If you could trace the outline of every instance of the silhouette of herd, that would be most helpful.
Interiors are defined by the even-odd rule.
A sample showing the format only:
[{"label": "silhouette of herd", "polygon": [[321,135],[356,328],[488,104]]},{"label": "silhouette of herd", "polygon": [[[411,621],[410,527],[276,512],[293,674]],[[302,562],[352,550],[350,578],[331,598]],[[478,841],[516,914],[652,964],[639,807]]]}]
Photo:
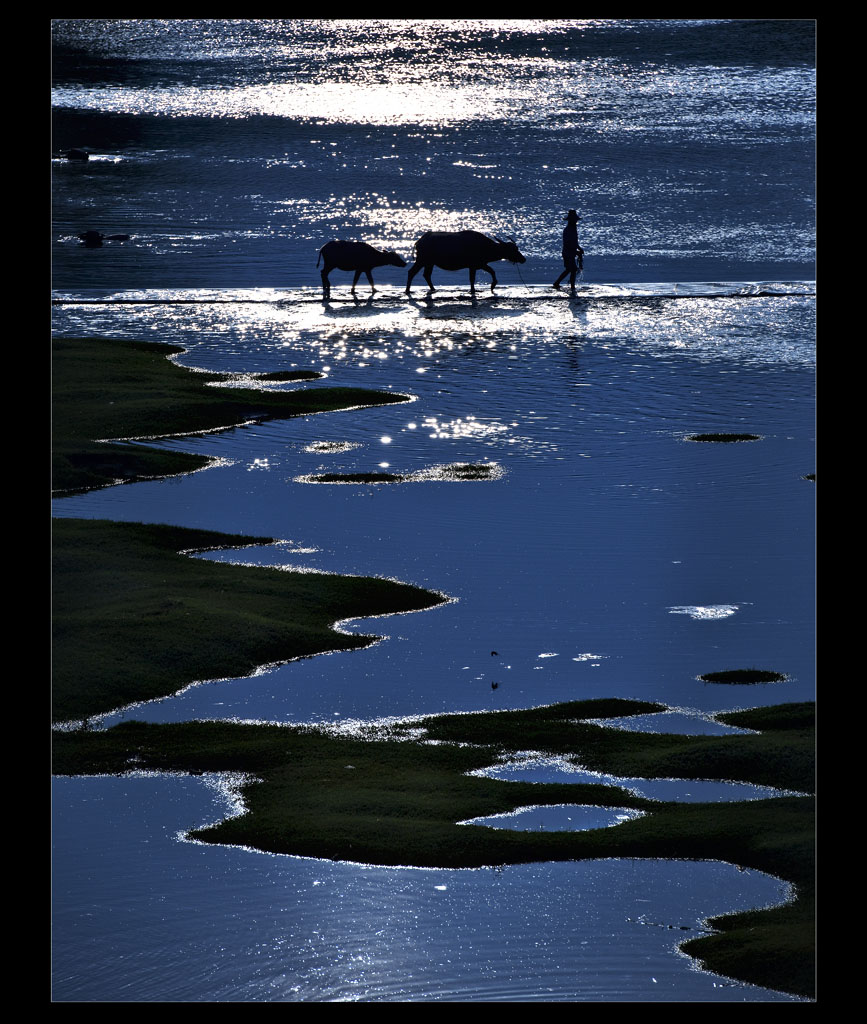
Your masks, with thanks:
[{"label": "silhouette of herd", "polygon": [[[431,292],[436,291],[430,275],[435,266],[447,271],[468,270],[471,292],[475,293],[476,272],[483,270],[491,276],[491,292],[496,287],[497,279],[491,263],[502,260],[517,264],[526,262],[514,239],[502,239],[471,230],[456,232],[427,232],[419,238],[414,247],[415,260],[408,273],[405,294],[411,294],[412,281],[421,269]],[[396,252],[380,250],[366,243],[334,239],[321,247],[317,260],[317,269],[322,260],[321,278],[324,300],[330,296],[329,274],[335,269],[346,272],[355,272],[351,290],[353,294],[362,273],[366,276],[373,293],[375,289],[371,270],[383,266],[407,267],[407,263]]]}]

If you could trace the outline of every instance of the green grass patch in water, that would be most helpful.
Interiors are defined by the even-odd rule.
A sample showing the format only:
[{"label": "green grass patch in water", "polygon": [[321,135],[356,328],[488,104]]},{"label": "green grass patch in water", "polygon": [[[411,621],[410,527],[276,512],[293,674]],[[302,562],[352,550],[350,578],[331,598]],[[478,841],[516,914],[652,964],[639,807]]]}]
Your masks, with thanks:
[{"label": "green grass patch in water", "polygon": [[473,464],[457,463],[432,467],[407,474],[379,472],[330,472],[306,475],[295,478],[296,482],[323,484],[361,484],[474,481],[499,479],[502,475],[502,469],[496,464]]},{"label": "green grass patch in water", "polygon": [[414,474],[414,478],[420,480],[460,482],[461,481],[475,481],[499,479],[503,474],[501,467],[493,463],[455,463],[431,467]]},{"label": "green grass patch in water", "polygon": [[[776,989],[811,997],[814,977],[813,801],[800,795],[728,804],[682,804],[645,800],[615,786],[506,782],[466,774],[526,748],[572,756],[580,765],[624,777],[720,779],[812,792],[814,741],[811,704],[718,715],[719,720],[757,730],[753,734],[721,737],[631,733],[585,721],[662,710],[647,702],[611,700],[568,703],[530,710],[423,718],[359,736],[339,736],[316,728],[201,721],[166,725],[128,722],[100,732],[83,727],[54,733],[54,770],[57,774],[122,773],[130,770],[243,772],[246,814],[192,832],[202,842],[247,846],[270,852],[383,864],[453,867],[606,857],[649,857],[719,859],[773,873],[793,883],[798,897],[785,907],[715,918],[715,934],[688,941],[683,948],[714,971]],[[445,600],[439,595],[389,581],[237,566],[191,558],[185,551],[266,543],[271,539],[168,527],[67,519],[54,521],[54,719],[84,719],[136,702],[167,695],[193,681],[248,674],[260,665],[365,644],[373,638],[334,633],[334,620],[428,608]],[[191,471],[209,459],[97,440],[199,433],[248,421],[406,400],[404,396],[345,388],[274,392],[206,387],[225,376],[186,372],[165,359],[183,349],[148,343],[87,340],[54,342],[54,487],[69,492],[127,480]],[[645,817],[609,828],[577,832],[521,832],[455,824],[459,821],[511,811],[522,804],[584,803],[644,810]],[[483,479],[488,465],[457,464],[451,479]],[[754,440],[754,435],[713,435],[713,439]]]},{"label": "green grass patch in water", "polygon": [[755,441],[761,439],[759,435],[744,433],[704,433],[686,436],[686,440],[696,442],[709,442],[728,443]]},{"label": "green grass patch in water", "polygon": [[306,381],[322,379],[323,374],[316,371],[278,371],[274,372],[263,372],[255,373],[248,375],[253,379],[265,382],[281,382]]},{"label": "green grass patch in water", "polygon": [[[538,861],[644,857],[720,860],[770,873],[793,883],[797,898],[783,906],[714,918],[714,934],[690,940],[682,947],[709,969],[745,981],[804,996],[813,994],[814,900],[814,808],[811,796],[788,796],[744,802],[695,804],[647,800],[616,786],[505,781],[468,775],[522,749],[570,755],[576,763],[615,775],[736,780],[813,791],[813,706],[808,703],[724,714],[720,720],[764,730],[748,735],[692,736],[633,733],[585,721],[659,709],[640,701],[580,701],[527,710],[428,717],[345,736],[321,728],[213,722],[170,724],[123,723],[109,730],[56,733],[54,771],[59,774],[122,773],[129,770],[243,772],[249,778],[240,791],[247,813],[191,832],[201,842],[245,846],[269,852],[374,864],[456,868]],[[566,803],[635,808],[645,816],[604,829],[552,832],[502,830],[456,822],[511,811],[520,806]]]},{"label": "green grass patch in water", "polygon": [[271,539],[232,535],[166,526],[57,518],[53,523],[54,721],[64,721],[94,716],[137,702],[167,696],[195,681],[248,675],[260,666],[332,650],[348,650],[369,645],[376,637],[337,633],[331,625],[338,620],[417,610],[443,603],[442,595],[385,579],[288,572],[273,568],[240,566],[190,557],[185,551],[271,543]]},{"label": "green grass patch in water", "polygon": [[[352,388],[325,388],[270,391],[239,387],[215,388],[207,385],[230,380],[232,375],[194,372],[175,365],[168,357],[185,351],[180,347],[155,343],[97,339],[59,339],[52,342],[53,407],[53,488],[63,494],[135,480],[190,472],[208,465],[212,459],[185,453],[160,451],[123,443],[124,439],[142,439],[198,433],[227,428],[246,422],[305,415],[319,412],[408,401],[405,395]],[[313,371],[287,374],[258,375],[258,379],[312,379],[321,376]]]},{"label": "green grass patch in water", "polygon": [[749,684],[783,682],[787,677],[783,674],[778,672],[753,668],[730,670],[706,673],[698,677],[700,681],[723,684]]},{"label": "green grass patch in water", "polygon": [[403,482],[408,478],[399,474],[370,472],[348,473],[341,473],[335,472],[310,475],[301,478],[302,482],[332,484],[365,484],[398,483]]}]

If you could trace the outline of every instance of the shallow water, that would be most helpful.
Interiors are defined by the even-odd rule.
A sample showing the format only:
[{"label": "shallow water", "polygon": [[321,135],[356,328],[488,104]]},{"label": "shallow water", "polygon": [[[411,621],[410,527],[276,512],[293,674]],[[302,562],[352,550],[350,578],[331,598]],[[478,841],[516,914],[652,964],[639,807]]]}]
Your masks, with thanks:
[{"label": "shallow water", "polygon": [[[218,456],[231,464],[178,479],[131,485],[55,501],[55,514],[160,522],[272,536],[281,544],[205,555],[244,563],[388,576],[443,592],[455,600],[428,612],[344,624],[340,627],[387,637],[366,650],[292,662],[249,679],[205,682],[177,696],[108,716],[173,722],[197,717],[346,724],[379,717],[525,706],[611,695],[659,701],[674,709],[664,716],[643,716],[629,727],[724,733],[712,712],[812,697],[812,484],[802,477],[813,468],[810,297],[700,299],[680,343],[664,345],[648,324],[684,300],[630,299],[630,315],[589,307],[590,330],[577,323],[576,304],[529,291],[499,307],[459,296],[418,308],[387,299],[383,308],[347,306],[338,333],[321,327],[328,310],[293,297],[252,308],[223,305],[197,320],[198,307],[111,307],[112,334],[188,343],[181,364],[236,373],[303,367],[323,368],[326,383],[366,384],[414,395],[413,403],[254,425],[163,445]],[[247,937],[226,947],[219,906],[206,895],[228,885],[207,851],[209,888],[186,896],[220,936],[221,953],[211,941],[173,939],[178,922],[154,936],[164,973],[143,998],[334,999],[768,999],[769,993],[698,974],[671,950],[666,923],[679,917],[670,887],[689,889],[693,920],[712,913],[711,890],[725,912],[741,906],[743,873],[730,866],[649,865],[650,878],[615,863],[508,868],[509,888],[492,893],[471,872],[444,883],[456,902],[429,903],[405,876],[385,873],[371,896],[369,870],[344,867],[336,890],[340,916],[294,897],[278,939],[258,936],[259,900],[274,899],[260,857],[227,850],[244,902],[234,913]],[[80,908],[59,892],[58,998],[96,989],[124,999],[128,988],[114,968],[86,969],[110,937],[98,935],[89,951],[67,949]],[[504,473],[493,481],[362,486],[312,485],[297,478],[320,471],[411,471],[454,462],[495,463]],[[702,684],[702,672],[750,665],[783,671],[786,683],[745,687]],[[413,932],[392,943],[365,921],[394,916],[405,899],[414,909]],[[762,441],[735,445],[690,445],[686,433],[719,430],[755,431]],[[57,330],[73,335],[96,308],[57,306]],[[521,925],[542,889],[552,908],[542,935]],[[308,862],[284,861],[280,870],[297,894],[312,886]],[[659,910],[616,902],[617,929],[608,924],[605,894],[625,889]],[[635,947],[636,933],[665,937],[656,955]],[[636,782],[647,796],[673,800],[672,786]],[[591,922],[575,922],[573,886],[582,893]],[[130,895],[132,920],[148,919],[147,901]],[[107,911],[116,899],[102,887],[91,903]],[[713,800],[700,782],[678,789]],[[501,934],[513,936],[508,957],[498,948]],[[775,331],[791,340],[785,347],[768,342]],[[666,928],[638,925],[642,912]],[[493,901],[507,920],[485,916]],[[419,951],[409,964],[397,948]]]},{"label": "shallow water", "polygon": [[[392,577],[446,593],[453,602],[428,612],[342,625],[388,638],[363,651],[297,661],[245,680],[208,681],[172,698],[112,715],[170,722],[197,717],[332,723],[616,696],[666,703],[665,727],[718,732],[712,712],[814,697],[814,459],[814,23],[789,20],[388,21],[55,19],[53,30],[53,329],[56,336],[137,338],[184,345],[180,365],[233,374],[315,368],[328,384],[381,388],[412,396],[412,403],[268,423],[158,444],[223,458],[220,469],[54,500],[54,515],[168,523],[276,538],[278,545],[208,556],[273,566]],[[303,861],[176,842],[174,832],[219,813],[194,780],[55,780],[55,998],[63,1001],[509,999],[765,1000],[784,997],[706,976],[673,950],[667,926],[780,898],[780,884],[722,865],[607,863],[527,866],[496,872],[405,872]],[[422,231],[467,228],[515,236],[528,262],[496,265],[499,287],[470,296],[466,275],[434,271],[434,298],[394,267],[376,271],[376,295],[334,271],[331,303],[321,303],[316,251],[332,237],[360,238],[408,257]],[[314,472],[415,472],[458,462],[488,463],[499,471],[494,480],[344,487],[300,482]],[[575,297],[548,288],[557,273],[565,209],[579,208],[586,272]],[[749,687],[702,684],[700,673],[753,666],[783,672],[787,682]],[[691,444],[692,433],[755,433],[751,444]],[[87,229],[133,237],[88,250],[77,237]],[[73,145],[91,150],[87,163],[62,158]]]},{"label": "shallow water", "polygon": [[[656,701],[702,714],[764,703],[812,698],[813,680],[811,539],[814,485],[802,478],[813,469],[811,297],[629,298],[628,309],[553,297],[536,288],[492,302],[439,299],[420,305],[378,299],[372,307],[348,305],[337,329],[329,328],[328,310],[292,295],[275,303],[252,306],[58,306],[57,333],[75,335],[94,316],[111,318],[113,334],[189,344],[180,364],[237,374],[299,368],[321,369],[324,384],[360,384],[414,396],[410,404],[271,422],[162,445],[221,457],[232,464],[177,479],[116,488],[55,501],[55,514],[162,522],[275,537],[281,545],[206,557],[401,579],[447,594],[456,601],[430,612],[345,626],[353,631],[387,633],[392,640],[361,652],[293,663],[250,681],[200,686],[134,713],[158,721],[205,717],[308,721],[512,707],[611,695]],[[489,463],[503,472],[500,480],[366,486],[298,483],[313,472],[411,472],[454,462]],[[698,682],[701,673],[749,664],[785,673],[785,684],[725,687]],[[751,444],[695,445],[683,440],[691,432],[724,430],[757,432],[762,440]],[[325,441],[347,450],[322,452]]]},{"label": "shallow water", "polygon": [[[517,781],[543,784],[552,783],[596,784],[622,787],[639,796],[654,800],[681,802],[723,802],[765,799],[796,794],[771,787],[721,780],[681,779],[672,778],[650,779],[621,777],[585,769],[564,757],[530,753],[469,774],[508,781]],[[611,823],[606,818],[598,827]]]},{"label": "shallow water", "polygon": [[536,805],[517,808],[512,812],[469,819],[459,824],[523,831],[583,831],[614,826],[643,816],[645,812],[619,807],[600,807],[586,804]]},{"label": "shallow water", "polygon": [[[74,278],[84,287],[225,287],[318,284],[314,255],[330,237],[359,238],[406,255],[424,230],[476,229],[515,237],[547,283],[559,274],[560,209],[578,208],[589,240],[587,266],[597,281],[726,281],[733,265],[750,268],[739,276],[755,281],[812,278],[815,102],[814,24],[795,20],[378,21],[154,22],[79,19],[54,22],[54,147],[88,147],[96,160],[55,162],[55,271],[57,288]],[[132,232],[134,241],[84,253],[77,248],[79,231]]]},{"label": "shallow water", "polygon": [[55,779],[54,864],[55,1001],[202,1001],[304,1001],[745,1001],[793,1001],[776,992],[732,982],[696,969],[694,961],[676,951],[677,943],[701,933],[703,920],[710,914],[782,902],[789,888],[762,873],[713,862],[617,861],[525,865],[464,871],[387,868],[257,854],[248,851],[179,841],[179,832],[222,816],[226,800],[200,779],[139,777]]}]

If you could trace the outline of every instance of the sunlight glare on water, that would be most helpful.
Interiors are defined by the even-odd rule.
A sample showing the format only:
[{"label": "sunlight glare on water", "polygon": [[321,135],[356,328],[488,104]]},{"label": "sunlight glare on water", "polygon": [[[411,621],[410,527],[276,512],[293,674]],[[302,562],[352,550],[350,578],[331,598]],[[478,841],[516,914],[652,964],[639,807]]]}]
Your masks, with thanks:
[{"label": "sunlight glare on water", "polygon": [[[812,381],[814,300],[806,296],[747,297],[730,287],[704,299],[642,294],[571,301],[546,295],[535,285],[476,303],[452,293],[416,304],[378,295],[372,303],[314,301],[288,290],[278,302],[172,303],[180,294],[163,290],[155,303],[57,306],[57,331],[75,338],[84,328],[119,337],[156,337],[188,347],[175,361],[184,366],[237,376],[314,367],[326,376],[291,389],[355,385],[414,397],[412,403],[260,424],[197,438],[165,439],[160,446],[232,460],[244,478],[234,483],[230,469],[61,500],[56,514],[166,521],[179,498],[196,524],[232,532],[242,515],[246,531],[295,542],[311,555],[286,555],[295,569],[389,576],[459,598],[463,629],[444,611],[406,618],[398,631],[402,644],[347,656],[346,674],[359,673],[353,686],[312,664],[287,666],[249,687],[228,687],[214,707],[209,686],[148,708],[158,719],[211,716],[302,721],[306,716],[402,714],[486,707],[482,694],[461,685],[461,666],[477,663],[480,636],[490,636],[489,651],[508,634],[508,670],[486,663],[501,708],[616,693],[711,712],[739,705],[740,691],[695,685],[701,673],[764,660],[790,677],[786,697],[812,694],[808,633],[793,625],[805,612],[776,614],[798,595],[780,590],[791,563],[810,573],[780,533],[782,513],[806,514],[812,498],[802,479],[812,460],[805,381]],[[413,481],[412,487],[305,486],[319,474],[365,474],[385,470]],[[438,492],[436,468],[460,463],[490,465],[492,477]],[[752,445],[686,445],[684,436],[719,429],[753,432],[763,439]],[[766,622],[774,615],[796,633],[780,647]],[[721,729],[693,715],[676,726],[689,732]],[[290,486],[303,486],[306,496],[286,504]],[[618,591],[621,577],[629,580],[628,601]],[[729,570],[746,558],[747,577]],[[754,546],[767,530],[776,540]],[[540,660],[539,651],[564,655]]]},{"label": "sunlight glare on water", "polygon": [[[815,306],[815,24],[801,19],[67,19],[52,19],[52,327],[55,338],[147,340],[184,347],[175,363],[255,388],[367,387],[412,401],[246,425],[152,444],[215,459],[206,471],[55,498],[55,516],[166,524],[276,539],[274,544],[202,556],[278,570],[382,577],[423,586],[451,600],[428,612],[341,623],[341,630],[384,638],[367,649],[268,666],[242,679],[198,680],[173,697],[116,712],[106,722],[208,719],[326,725],[353,734],[367,723],[439,713],[501,711],[599,697],[646,699],[670,710],[607,725],[724,735],[715,712],[815,697],[813,573]],[[462,871],[412,871],[269,856],[175,840],[176,832],[226,813],[224,807],[180,805],[199,780],[55,779],[54,998],[64,1001],[346,1001],[453,1000],[788,1001],[790,997],[713,977],[676,952],[677,940],[701,932],[704,917],[786,900],[788,887],[757,872],[706,862],[592,862]],[[472,297],[467,273],[433,269],[434,292],[393,265],[375,269],[375,292],[335,269],[326,303],[316,258],[330,239],[362,240],[409,260],[422,233],[465,229],[514,239],[526,263],[495,262],[497,291],[482,270]],[[756,791],[706,781],[628,779],[653,799],[755,799]],[[560,271],[563,219],[578,209],[585,265],[574,296],[550,288]],[[703,685],[699,675],[749,665],[778,670],[786,680],[771,687]],[[311,485],[317,474],[372,474],[386,469],[404,484]],[[322,373],[314,382],[261,383],[250,375],[292,370]],[[686,444],[698,433],[755,434],[753,444]],[[91,230],[126,237],[90,248],[80,236]],[[485,466],[485,478],[448,476],[454,466]]]},{"label": "sunlight glare on water", "polygon": [[[569,758],[526,752],[521,755],[510,755],[500,763],[487,768],[474,771],[469,775],[503,780],[536,783],[559,783],[594,784],[620,787],[636,795],[655,800],[681,802],[725,802],[747,800],[760,800],[795,794],[772,787],[737,782],[697,779],[620,777],[583,768]],[[590,827],[602,827],[608,822],[603,821]]]},{"label": "sunlight glare on water", "polygon": [[512,812],[470,819],[457,824],[523,831],[581,831],[615,826],[644,816],[645,812],[623,807],[600,807],[588,805],[575,804],[571,805],[536,805],[517,808]]},{"label": "sunlight glare on water", "polygon": [[[790,996],[730,981],[697,969],[693,961],[676,951],[679,941],[704,933],[703,921],[713,914],[785,902],[791,889],[767,875],[716,862],[614,861],[534,864],[466,870],[412,870],[256,854],[246,850],[177,841],[177,829],[202,824],[225,813],[213,790],[190,778],[123,777],[55,779],[54,839],[70,855],[54,862],[55,935],[74,927],[77,941],[55,945],[55,1000],[201,1001],[203,989],[211,1000],[356,1002],[501,1000],[606,1001],[636,1000],[791,1001]],[[89,873],[99,874],[100,900],[91,897]],[[119,927],[135,911],[136,928]]]}]

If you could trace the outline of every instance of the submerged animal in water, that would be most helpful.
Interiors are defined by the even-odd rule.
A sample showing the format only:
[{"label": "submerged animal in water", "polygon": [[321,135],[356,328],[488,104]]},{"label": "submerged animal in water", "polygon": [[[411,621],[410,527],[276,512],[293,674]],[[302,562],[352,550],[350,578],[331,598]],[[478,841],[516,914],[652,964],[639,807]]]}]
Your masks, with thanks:
[{"label": "submerged animal in water", "polygon": [[372,269],[382,266],[406,267],[407,263],[396,252],[380,250],[366,243],[340,240],[334,240],[325,244],[319,251],[316,267],[323,260],[321,275],[323,290],[323,297],[327,298],[330,294],[330,284],[328,276],[333,269],[344,271],[355,271],[351,291],[355,293],[355,288],[362,273],[366,275],[372,291],[376,291],[371,273]]},{"label": "submerged animal in water", "polygon": [[503,240],[474,231],[469,230],[457,232],[426,232],[415,244],[415,262],[408,274],[406,293],[410,294],[412,280],[421,268],[431,292],[435,290],[430,276],[434,265],[450,272],[468,268],[471,291],[475,292],[476,271],[485,270],[492,278],[491,289],[492,293],[497,282],[496,276],[489,264],[501,260],[517,264],[526,262],[526,258],[519,251],[514,239]]}]

